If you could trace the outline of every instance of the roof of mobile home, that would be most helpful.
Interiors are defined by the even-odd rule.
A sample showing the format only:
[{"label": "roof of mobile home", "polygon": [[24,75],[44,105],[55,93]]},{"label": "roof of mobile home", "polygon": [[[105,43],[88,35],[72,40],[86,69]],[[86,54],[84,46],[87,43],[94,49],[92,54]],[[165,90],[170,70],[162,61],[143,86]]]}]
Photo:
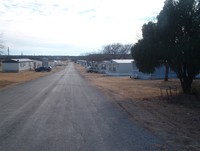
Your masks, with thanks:
[{"label": "roof of mobile home", "polygon": [[5,63],[9,63],[22,62],[33,62],[33,60],[29,59],[8,59],[1,62]]},{"label": "roof of mobile home", "polygon": [[131,63],[135,61],[132,59],[113,59],[110,61],[118,63]]}]

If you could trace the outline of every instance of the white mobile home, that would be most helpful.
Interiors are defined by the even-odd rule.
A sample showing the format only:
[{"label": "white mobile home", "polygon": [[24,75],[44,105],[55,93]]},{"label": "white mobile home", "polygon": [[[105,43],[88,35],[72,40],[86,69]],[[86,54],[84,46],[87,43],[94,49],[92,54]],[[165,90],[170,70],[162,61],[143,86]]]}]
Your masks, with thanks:
[{"label": "white mobile home", "polygon": [[18,72],[27,70],[31,70],[34,69],[34,64],[33,60],[27,59],[6,59],[8,60],[4,60],[2,63],[2,71],[5,72]]},{"label": "white mobile home", "polygon": [[[165,66],[162,66],[158,68],[157,67],[154,73],[150,74],[148,74],[140,72],[138,68],[136,67],[133,71],[132,77],[134,78],[143,79],[150,79],[148,80],[153,79],[164,79],[165,77],[165,70],[166,70]],[[177,78],[177,76],[175,72],[170,69],[169,68],[168,77],[169,78]]]},{"label": "white mobile home", "polygon": [[85,60],[77,60],[77,63],[85,67],[89,66],[88,65],[88,62]]},{"label": "white mobile home", "polygon": [[34,64],[34,69],[42,66],[42,61],[38,60],[33,60]]},{"label": "white mobile home", "polygon": [[103,63],[101,64],[106,74],[110,75],[123,76],[130,76],[132,73],[134,67],[133,66],[133,61],[135,60],[131,59],[113,59],[109,61],[105,61],[103,65]]}]

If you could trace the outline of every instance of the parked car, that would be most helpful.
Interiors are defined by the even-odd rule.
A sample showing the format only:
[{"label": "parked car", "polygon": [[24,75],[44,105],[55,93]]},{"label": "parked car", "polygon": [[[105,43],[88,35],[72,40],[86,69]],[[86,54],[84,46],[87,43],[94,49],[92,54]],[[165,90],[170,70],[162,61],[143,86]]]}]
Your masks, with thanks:
[{"label": "parked car", "polygon": [[98,73],[99,69],[98,71],[98,68],[94,67],[88,67],[86,68],[87,72],[91,72]]},{"label": "parked car", "polygon": [[53,69],[49,66],[42,66],[37,68],[34,70],[37,72],[47,71],[45,72],[49,72]]},{"label": "parked car", "polygon": [[48,67],[45,67],[47,72],[49,72],[53,69],[52,68],[51,66],[46,66]]}]

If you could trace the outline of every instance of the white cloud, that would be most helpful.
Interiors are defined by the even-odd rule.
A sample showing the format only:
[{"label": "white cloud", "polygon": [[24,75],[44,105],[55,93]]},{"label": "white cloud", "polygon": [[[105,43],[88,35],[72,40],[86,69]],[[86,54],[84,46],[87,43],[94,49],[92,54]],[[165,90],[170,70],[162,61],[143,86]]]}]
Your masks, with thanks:
[{"label": "white cloud", "polygon": [[33,53],[39,49],[47,54],[49,53],[54,54],[78,55],[86,51],[91,51],[99,49],[103,45],[115,42],[130,43],[135,43],[141,34],[141,26],[148,21],[147,19],[155,16],[161,10],[165,0],[154,0],[150,1],[142,0],[138,1],[130,0],[83,0],[31,0],[2,0],[0,3],[0,32],[4,33],[6,43],[14,50],[20,50],[24,51],[24,54]]}]

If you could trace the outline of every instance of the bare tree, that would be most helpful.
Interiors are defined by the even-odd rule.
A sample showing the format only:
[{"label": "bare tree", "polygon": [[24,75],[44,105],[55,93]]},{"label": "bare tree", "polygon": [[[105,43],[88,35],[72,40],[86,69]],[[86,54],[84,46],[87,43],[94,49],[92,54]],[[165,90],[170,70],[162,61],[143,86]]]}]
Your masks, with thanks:
[{"label": "bare tree", "polygon": [[89,61],[93,61],[100,62],[105,60],[116,59],[125,59],[132,58],[131,53],[131,49],[132,45],[130,44],[126,44],[124,45],[120,43],[112,43],[114,44],[109,44],[102,47],[102,49],[97,52],[87,53],[86,53],[81,56],[79,56],[79,59],[81,59]]},{"label": "bare tree", "polygon": [[126,44],[121,47],[123,48],[121,48],[119,53],[120,57],[120,58],[124,59],[128,57],[128,55],[129,57],[131,53],[131,49],[132,45],[130,44]]},{"label": "bare tree", "polygon": [[108,54],[115,55],[119,54],[120,50],[123,45],[119,43],[113,43],[115,44],[111,44],[104,46],[103,50],[103,54]]},{"label": "bare tree", "polygon": [[126,44],[124,45],[120,43],[114,43],[112,44],[111,44],[104,46],[102,53],[106,55],[109,55],[111,58],[112,59],[118,58],[123,59],[128,58],[126,57],[130,56],[131,48],[132,45],[130,44]]}]

